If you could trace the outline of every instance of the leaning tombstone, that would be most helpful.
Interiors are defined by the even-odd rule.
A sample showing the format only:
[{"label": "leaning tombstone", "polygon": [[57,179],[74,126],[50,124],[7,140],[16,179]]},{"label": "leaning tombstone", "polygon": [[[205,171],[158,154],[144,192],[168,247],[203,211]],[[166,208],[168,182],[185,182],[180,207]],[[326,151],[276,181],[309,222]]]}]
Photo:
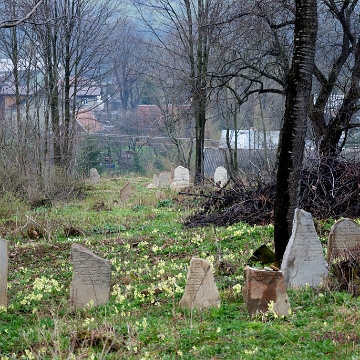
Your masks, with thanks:
[{"label": "leaning tombstone", "polygon": [[96,168],[91,168],[90,171],[90,180],[91,184],[95,185],[96,184],[100,181],[100,176]]},{"label": "leaning tombstone", "polygon": [[121,201],[125,201],[129,200],[132,194],[132,192],[131,187],[129,183],[126,183],[120,191],[120,197]]},{"label": "leaning tombstone", "polygon": [[211,270],[210,263],[206,260],[192,256],[190,263],[190,267],[188,271],[186,285],[184,294],[180,302],[180,307],[192,309],[197,308],[201,310],[211,307],[216,307],[220,305],[220,295],[215,283],[212,271]]},{"label": "leaning tombstone", "polygon": [[0,240],[0,306],[8,307],[7,306],[7,284],[8,264],[8,241],[1,239]]},{"label": "leaning tombstone", "polygon": [[253,252],[253,255],[249,258],[247,262],[249,266],[253,266],[260,262],[261,265],[274,266],[272,265],[275,261],[275,254],[267,245],[263,244]]},{"label": "leaning tombstone", "polygon": [[305,286],[307,284],[313,287],[320,285],[328,275],[328,267],[323,252],[322,246],[316,232],[312,216],[311,214],[301,209],[295,209],[292,232],[290,239],[285,251],[282,262],[281,267],[284,277],[286,287],[292,287],[296,288]]},{"label": "leaning tombstone", "polygon": [[242,290],[245,304],[250,315],[264,313],[271,311],[275,312],[278,316],[286,316],[290,314],[290,305],[287,293],[286,292],[285,284],[283,275],[281,271],[277,271],[252,268],[248,266],[244,268],[244,275],[245,281]]},{"label": "leaning tombstone", "polygon": [[70,304],[77,308],[83,308],[88,304],[92,304],[96,306],[107,303],[109,299],[111,275],[111,269],[109,261],[99,257],[81,245],[74,243],[72,246],[73,274],[73,278],[70,287]]},{"label": "leaning tombstone", "polygon": [[189,169],[186,168],[182,166],[178,166],[174,171],[174,178],[172,183],[171,186],[172,189],[177,190],[188,187],[190,184],[190,178]]},{"label": "leaning tombstone", "polygon": [[159,175],[159,186],[160,188],[164,188],[170,186],[171,182],[171,176],[170,172],[161,172]]},{"label": "leaning tombstone", "polygon": [[330,231],[328,240],[327,259],[330,264],[334,259],[340,260],[351,260],[360,261],[360,227],[353,219],[344,218],[335,222],[332,227]]},{"label": "leaning tombstone", "polygon": [[225,186],[228,180],[228,175],[227,171],[224,167],[220,166],[216,168],[214,175],[214,182],[215,184],[220,186],[221,187]]}]

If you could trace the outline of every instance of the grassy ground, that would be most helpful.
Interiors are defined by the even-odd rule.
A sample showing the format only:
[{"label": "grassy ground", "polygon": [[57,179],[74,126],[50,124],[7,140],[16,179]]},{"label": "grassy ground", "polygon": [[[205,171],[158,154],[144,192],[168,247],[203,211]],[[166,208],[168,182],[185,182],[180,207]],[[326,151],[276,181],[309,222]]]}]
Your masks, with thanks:
[{"label": "grassy ground", "polygon": [[[70,203],[54,203],[52,207],[27,210],[23,205],[7,200],[2,203],[2,220],[0,231],[9,242],[8,309],[0,308],[0,359],[7,359],[336,359],[360,359],[360,299],[345,293],[329,290],[326,286],[316,289],[288,290],[292,313],[288,318],[280,318],[271,313],[251,317],[247,312],[241,296],[244,264],[258,246],[264,243],[272,247],[273,227],[253,227],[240,223],[226,228],[184,229],[181,222],[192,210],[195,198],[180,197],[169,190],[161,191],[146,189],[149,179],[142,178],[130,179],[102,179],[100,184],[90,187],[83,200]],[[68,305],[72,268],[70,249],[73,242],[81,244],[98,255],[111,261],[112,271],[111,297],[107,305],[77,311]],[[222,303],[220,307],[201,312],[178,309],[178,305],[184,290],[187,270],[191,257],[195,255],[210,261],[221,296]],[[129,180],[134,191],[128,202],[120,202],[119,190]],[[317,225],[324,245],[330,221]],[[36,231],[40,237],[31,240],[32,231]]]}]

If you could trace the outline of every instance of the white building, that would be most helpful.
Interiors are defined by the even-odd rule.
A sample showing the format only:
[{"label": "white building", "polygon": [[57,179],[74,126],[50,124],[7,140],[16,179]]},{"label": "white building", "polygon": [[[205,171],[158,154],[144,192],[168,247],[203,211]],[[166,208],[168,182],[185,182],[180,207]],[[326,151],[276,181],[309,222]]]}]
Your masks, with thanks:
[{"label": "white building", "polygon": [[[265,147],[268,149],[276,149],[278,145],[279,141],[280,131],[265,131],[265,135],[263,131],[250,129],[248,130],[237,130],[237,149],[264,149]],[[222,130],[220,139],[219,148],[223,149],[228,148],[227,142],[226,138],[227,130]],[[235,130],[229,130],[229,139],[232,150],[235,148]]]}]

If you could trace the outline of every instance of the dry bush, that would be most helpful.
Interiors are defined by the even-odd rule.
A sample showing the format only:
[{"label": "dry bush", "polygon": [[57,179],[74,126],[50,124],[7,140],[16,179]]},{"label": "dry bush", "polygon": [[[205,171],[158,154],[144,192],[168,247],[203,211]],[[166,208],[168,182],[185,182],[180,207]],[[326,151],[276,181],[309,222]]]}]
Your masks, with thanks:
[{"label": "dry bush", "polygon": [[[360,194],[359,190],[360,178],[360,163],[355,159],[346,159],[342,157],[331,158],[307,158],[302,174],[299,207],[311,213],[313,217],[320,220],[330,218],[337,219],[341,217],[360,218]],[[273,214],[275,198],[276,180],[275,176],[269,177],[267,172],[266,180],[260,175],[245,183],[241,178],[233,178],[226,188],[215,190],[200,203],[197,212],[185,220],[185,225],[192,227],[213,224],[221,227],[242,221],[250,224],[265,225],[273,222]]]}]

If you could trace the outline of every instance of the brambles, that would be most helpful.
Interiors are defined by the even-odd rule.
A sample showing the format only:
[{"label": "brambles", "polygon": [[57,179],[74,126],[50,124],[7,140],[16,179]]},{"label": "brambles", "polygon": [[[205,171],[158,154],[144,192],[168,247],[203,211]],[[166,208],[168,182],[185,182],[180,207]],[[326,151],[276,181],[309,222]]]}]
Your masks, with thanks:
[{"label": "brambles", "polygon": [[[299,207],[312,214],[313,218],[320,220],[331,218],[336,219],[343,217],[356,218],[360,217],[360,194],[359,190],[360,178],[360,163],[353,159],[338,158],[328,157],[330,158],[314,159],[307,158],[302,174]],[[203,203],[199,205],[199,211],[185,219],[185,225],[189,227],[203,226],[211,224],[222,226],[230,225],[241,221],[253,225],[264,225],[272,223],[275,197],[275,176],[263,182],[261,178],[246,184],[240,179],[232,183],[231,187],[214,191],[212,196],[208,196]]]}]

